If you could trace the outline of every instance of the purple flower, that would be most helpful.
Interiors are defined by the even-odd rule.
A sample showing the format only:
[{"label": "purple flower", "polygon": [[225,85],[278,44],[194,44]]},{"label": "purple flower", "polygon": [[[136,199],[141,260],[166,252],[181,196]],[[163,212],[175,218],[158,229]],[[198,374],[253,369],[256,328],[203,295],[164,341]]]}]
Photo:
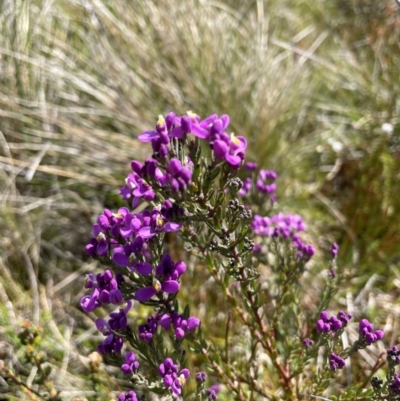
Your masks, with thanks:
[{"label": "purple flower", "polygon": [[242,187],[238,192],[238,196],[240,197],[244,197],[251,191],[252,185],[252,179],[249,177],[248,177],[243,181],[243,185]]},{"label": "purple flower", "polygon": [[171,294],[175,293],[179,291],[180,285],[176,280],[168,280],[162,283],[155,278],[154,277],[152,286],[145,287],[140,289],[136,291],[135,295],[135,299],[138,301],[143,302],[147,301],[153,297],[153,296],[159,292],[165,292]]},{"label": "purple flower", "polygon": [[175,364],[171,358],[166,358],[164,362],[159,365],[158,370],[160,375],[163,379],[163,382],[166,389],[170,388],[173,394],[177,395],[181,395],[181,389],[190,375],[189,369],[183,369],[178,373],[179,368],[177,364]]},{"label": "purple flower", "polygon": [[276,184],[273,182],[276,180],[277,176],[276,172],[271,170],[260,170],[258,176],[258,178],[256,182],[256,187],[260,192],[264,194],[271,195],[276,192]]},{"label": "purple flower", "polygon": [[335,371],[344,367],[345,365],[345,360],[339,356],[334,353],[331,353],[329,359],[330,366],[333,371]]},{"label": "purple flower", "polygon": [[212,400],[216,400],[220,391],[220,386],[218,385],[212,385],[208,390],[207,388],[206,393],[208,397],[208,399]]},{"label": "purple flower", "polygon": [[125,374],[132,374],[136,371],[137,371],[139,367],[139,363],[136,359],[136,357],[134,353],[130,351],[125,355],[124,362],[121,367],[121,371]]},{"label": "purple flower", "polygon": [[196,380],[198,383],[202,383],[206,381],[207,380],[207,376],[206,372],[202,371],[196,374]]},{"label": "purple flower", "polygon": [[113,273],[109,270],[107,270],[103,273],[96,274],[96,280],[93,274],[89,274],[86,279],[85,287],[92,290],[92,294],[83,296],[80,303],[82,308],[85,312],[91,312],[103,304],[109,304],[109,303],[117,305],[123,303],[123,297],[122,293],[118,288],[118,283],[116,278],[114,278]]},{"label": "purple flower", "polygon": [[139,325],[138,329],[139,331],[139,337],[142,341],[146,342],[150,342],[152,340],[153,336],[153,335],[156,331],[159,323],[159,316],[157,315],[153,315],[148,318],[147,323]]},{"label": "purple flower", "polygon": [[132,208],[136,208],[139,204],[142,197],[145,201],[150,201],[154,200],[155,196],[154,190],[152,188],[144,179],[140,177],[137,173],[133,172],[134,173],[129,174],[125,181],[126,182],[125,186],[121,188],[119,192],[124,200],[129,200],[127,199],[133,198],[132,203]]},{"label": "purple flower", "polygon": [[388,387],[391,394],[396,395],[400,395],[400,375],[396,373],[395,372],[392,380],[389,384]]},{"label": "purple flower", "polygon": [[310,348],[314,343],[314,341],[313,340],[308,338],[304,338],[303,340],[303,344],[305,347],[306,348]]},{"label": "purple flower", "polygon": [[200,320],[196,317],[192,316],[187,319],[185,319],[184,315],[180,315],[174,312],[171,315],[167,314],[163,314],[160,318],[159,322],[160,326],[166,330],[170,330],[171,321],[175,331],[175,337],[179,340],[183,338],[188,333],[192,332],[198,328],[200,324]]},{"label": "purple flower", "polygon": [[383,338],[384,334],[382,330],[378,330],[374,331],[374,327],[372,323],[371,323],[366,319],[362,319],[359,324],[359,327],[360,337],[364,339],[367,345],[369,345],[373,343],[378,341]]},{"label": "purple flower", "polygon": [[154,208],[149,217],[149,219],[143,220],[143,227],[139,230],[138,235],[145,239],[150,238],[154,236],[158,233],[165,232],[174,232],[180,230],[183,224],[173,222],[171,221],[167,221],[166,217],[161,213],[161,210]]},{"label": "purple flower", "polygon": [[248,171],[251,172],[256,170],[258,166],[257,163],[253,162],[247,162],[244,164],[244,168]]},{"label": "purple flower", "polygon": [[119,395],[118,400],[119,401],[138,401],[138,399],[135,392],[132,390],[125,393]]},{"label": "purple flower", "polygon": [[225,135],[219,135],[218,139],[213,142],[213,148],[214,154],[217,159],[225,159],[232,167],[237,168],[241,165],[244,159],[245,155],[245,151],[247,147],[247,142],[245,138],[241,136],[236,136],[232,133],[231,136]]},{"label": "purple flower", "polygon": [[[167,169],[166,182],[168,182],[171,188],[172,192],[184,191],[187,187],[191,181],[192,177],[192,172],[190,168],[185,166],[176,158],[172,158],[169,163]],[[186,162],[189,163],[189,158]]]},{"label": "purple flower", "polygon": [[339,249],[339,245],[337,243],[333,243],[331,247],[330,251],[332,258],[336,258],[338,254]]},{"label": "purple flower", "polygon": [[317,331],[324,333],[335,332],[345,327],[348,323],[352,316],[352,315],[346,313],[342,311],[338,311],[337,317],[334,316],[330,317],[327,311],[322,311],[320,315],[320,319],[317,321],[316,326]]}]

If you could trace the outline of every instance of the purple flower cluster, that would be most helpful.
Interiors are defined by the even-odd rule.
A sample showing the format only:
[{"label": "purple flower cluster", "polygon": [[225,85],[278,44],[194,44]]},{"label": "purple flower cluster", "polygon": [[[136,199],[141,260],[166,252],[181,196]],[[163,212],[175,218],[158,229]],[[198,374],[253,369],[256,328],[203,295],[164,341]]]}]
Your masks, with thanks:
[{"label": "purple flower cluster", "polygon": [[333,243],[331,247],[330,251],[332,258],[336,259],[335,258],[337,257],[339,249],[339,245],[337,243]]},{"label": "purple flower cluster", "polygon": [[162,257],[160,262],[156,270],[156,275],[153,279],[152,286],[143,287],[136,291],[135,295],[135,299],[142,302],[148,301],[150,299],[159,292],[165,292],[169,294],[173,294],[179,291],[180,285],[178,281],[180,277],[186,270],[186,264],[183,262],[174,263],[171,259],[170,255],[166,253]]},{"label": "purple flower cluster", "polygon": [[199,116],[189,111],[186,116],[177,116],[173,113],[169,113],[165,119],[160,115],[155,130],[143,132],[138,138],[141,142],[151,142],[153,149],[156,153],[156,157],[164,158],[169,154],[168,146],[172,138],[184,139],[187,134],[191,133],[197,137],[206,140],[213,150],[215,158],[219,160],[224,160],[234,168],[238,168],[244,160],[247,143],[246,138],[226,133],[230,120],[229,116],[223,115],[219,117],[215,114],[201,120]]},{"label": "purple flower cluster", "polygon": [[389,384],[388,386],[389,390],[392,395],[400,395],[400,375],[396,373],[395,372],[392,380]]},{"label": "purple flower cluster", "polygon": [[366,344],[369,345],[373,343],[378,341],[383,338],[384,334],[382,330],[375,330],[374,332],[374,327],[372,323],[371,323],[366,319],[362,319],[359,324],[359,328],[360,336],[361,337],[365,340]]},{"label": "purple flower cluster", "polygon": [[142,213],[130,213],[129,209],[125,207],[120,208],[117,213],[113,213],[107,209],[104,210],[104,214],[100,215],[96,224],[93,225],[93,232],[94,236],[86,247],[86,251],[88,255],[94,257],[98,256],[103,257],[107,255],[110,249],[114,250],[113,258],[115,263],[120,266],[127,266],[135,260],[134,254],[142,252],[146,256],[151,257],[145,253],[146,247],[144,240],[152,237],[158,233],[178,231],[182,225],[169,220],[178,213],[172,213],[176,209],[170,200],[166,200],[163,205],[156,207],[151,211],[147,210]]},{"label": "purple flower cluster", "polygon": [[302,341],[305,348],[310,348],[314,343],[314,341],[312,339],[308,338],[304,338],[303,341]]},{"label": "purple flower cluster", "polygon": [[151,315],[147,320],[147,322],[138,326],[139,336],[140,340],[144,342],[149,342],[152,340],[153,336],[157,329],[158,325],[159,316],[157,315]]},{"label": "purple flower cluster", "polygon": [[207,380],[207,376],[206,372],[202,371],[196,374],[196,381],[199,383],[203,383]]},{"label": "purple flower cluster", "polygon": [[276,191],[276,186],[275,182],[277,178],[277,174],[275,171],[271,170],[263,170],[263,169],[259,171],[258,177],[256,183],[256,187],[260,192],[265,194],[270,195],[274,194]]},{"label": "purple flower cluster", "polygon": [[264,217],[259,215],[255,215],[252,222],[253,231],[257,234],[262,236],[283,238],[284,239],[291,239],[292,245],[297,251],[297,257],[307,261],[314,255],[315,251],[313,246],[302,241],[297,233],[305,230],[305,225],[302,218],[298,215],[286,215],[281,212],[279,214],[268,217]]},{"label": "purple flower cluster", "polygon": [[97,329],[107,337],[102,343],[98,345],[98,350],[100,354],[104,355],[113,353],[120,354],[123,344],[123,339],[117,336],[112,332],[124,331],[126,328],[128,323],[127,320],[127,315],[132,306],[132,302],[128,301],[125,308],[120,308],[119,312],[114,312],[110,314],[110,318],[107,323],[104,319],[100,318],[96,320],[96,325]]},{"label": "purple flower cluster", "polygon": [[316,326],[317,331],[323,333],[336,332],[343,328],[347,326],[348,323],[353,316],[342,311],[339,311],[336,317],[334,316],[329,317],[329,313],[326,311],[322,311],[320,315],[320,319],[317,321]]},{"label": "purple flower cluster", "polygon": [[170,316],[169,314],[165,314],[160,318],[159,322],[160,326],[164,328],[165,330],[169,330],[172,322],[175,334],[175,337],[179,340],[185,337],[186,334],[192,332],[198,328],[200,324],[200,320],[197,318],[192,316],[187,319],[185,319],[183,315],[180,315],[174,312]]},{"label": "purple flower cluster", "polygon": [[118,400],[119,401],[138,401],[138,399],[135,392],[132,390],[125,393],[119,395]]},{"label": "purple flower cluster", "polygon": [[252,227],[254,232],[258,235],[273,237],[271,236],[287,238],[292,237],[295,233],[300,232],[305,230],[305,225],[302,218],[298,214],[292,215],[286,215],[281,212],[279,214],[268,217],[264,217],[259,215],[255,215],[252,222]]},{"label": "purple flower cluster", "polygon": [[132,374],[137,371],[139,367],[139,363],[136,359],[136,355],[132,352],[130,351],[125,355],[124,362],[121,367],[121,371],[125,374]]},{"label": "purple flower cluster", "polygon": [[205,391],[207,395],[209,400],[216,400],[218,396],[218,394],[220,390],[220,386],[218,385],[214,385]]},{"label": "purple flower cluster", "polygon": [[345,360],[338,355],[334,354],[336,353],[331,353],[329,359],[330,366],[333,371],[335,371],[344,367],[345,365]]},{"label": "purple flower cluster", "polygon": [[122,303],[123,299],[122,293],[118,288],[123,279],[119,274],[116,278],[110,270],[106,270],[104,273],[100,273],[95,276],[92,274],[87,275],[85,283],[85,288],[92,289],[92,294],[83,296],[80,303],[82,308],[85,312],[91,312],[103,304],[112,304],[117,305]]},{"label": "purple flower cluster", "polygon": [[178,372],[179,368],[177,364],[175,364],[171,358],[166,358],[164,362],[159,365],[158,371],[163,380],[164,385],[166,389],[171,389],[172,393],[176,395],[180,395],[182,390],[181,389],[190,375],[189,369],[183,369]]},{"label": "purple flower cluster", "polygon": [[293,247],[297,249],[297,256],[299,259],[303,259],[308,261],[315,253],[315,249],[314,248],[311,244],[307,244],[303,242],[297,234],[294,234],[292,238],[292,243]]},{"label": "purple flower cluster", "polygon": [[[274,170],[269,170],[261,169],[258,173],[257,177],[246,177],[243,181],[243,185],[238,194],[239,197],[245,197],[251,190],[254,186],[258,192],[264,195],[268,195],[273,203],[276,199],[276,184],[277,174]],[[257,163],[248,162],[243,166],[247,173],[251,173],[257,169]],[[255,183],[252,183],[254,179]]]}]

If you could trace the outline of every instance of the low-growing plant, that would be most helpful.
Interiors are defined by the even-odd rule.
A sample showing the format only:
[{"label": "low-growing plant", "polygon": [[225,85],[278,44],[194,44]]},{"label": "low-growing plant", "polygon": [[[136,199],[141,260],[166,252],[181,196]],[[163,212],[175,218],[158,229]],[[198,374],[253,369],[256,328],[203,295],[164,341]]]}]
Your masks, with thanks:
[{"label": "low-growing plant", "polygon": [[[106,338],[97,348],[107,363],[117,365],[132,383],[132,387],[118,396],[120,401],[153,399],[152,393],[170,399],[198,400],[215,399],[219,396],[237,400],[286,399],[380,399],[394,400],[400,398],[400,377],[394,370],[400,359],[400,352],[395,346],[387,351],[388,368],[385,381],[375,375],[382,366],[383,352],[363,378],[363,367],[355,368],[352,376],[350,361],[361,350],[383,339],[384,333],[365,318],[358,322],[358,340],[345,345],[346,329],[353,315],[341,310],[331,314],[327,311],[346,275],[336,264],[339,247],[334,243],[330,249],[329,263],[323,268],[317,263],[312,266],[315,248],[304,241],[305,224],[300,215],[275,212],[277,172],[258,168],[255,162],[245,162],[247,140],[228,132],[229,116],[212,115],[204,119],[189,111],[184,117],[170,113],[164,118],[160,116],[155,129],[139,134],[139,140],[152,145],[153,155],[142,163],[135,160],[130,164],[132,169],[119,193],[130,205],[115,212],[105,209],[93,226],[93,237],[86,247],[87,253],[104,265],[104,273],[87,275],[85,286],[90,292],[81,299],[81,307],[88,313],[102,307],[116,306],[107,319],[98,318],[95,325]],[[184,275],[196,276],[196,270],[207,270],[218,300],[227,305],[225,339],[221,341],[213,340],[209,316],[200,321],[193,312],[196,308],[196,289]],[[129,312],[139,304],[147,306],[150,313],[146,321],[138,325]],[[320,293],[307,276],[316,269],[323,270],[323,285]],[[186,286],[194,303],[183,306],[179,301],[179,293]],[[347,373],[347,383],[341,378],[344,367]]]}]

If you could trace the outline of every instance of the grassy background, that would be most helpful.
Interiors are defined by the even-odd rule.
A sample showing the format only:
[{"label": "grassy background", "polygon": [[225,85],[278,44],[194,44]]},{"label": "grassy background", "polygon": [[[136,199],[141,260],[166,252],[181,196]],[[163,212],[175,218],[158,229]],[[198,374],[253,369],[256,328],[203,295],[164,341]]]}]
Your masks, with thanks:
[{"label": "grassy background", "polygon": [[400,200],[399,195],[400,129],[400,8],[395,1],[353,0],[317,0],[309,3],[301,0],[239,1],[187,0],[183,2],[110,0],[54,1],[3,0],[0,4],[0,282],[3,360],[8,360],[20,322],[26,318],[42,326],[53,368],[62,372],[54,378],[57,388],[66,391],[93,391],[95,384],[88,384],[88,353],[93,339],[92,318],[82,314],[78,306],[85,273],[97,267],[83,252],[94,218],[105,207],[115,208],[122,203],[117,194],[132,158],[145,159],[150,149],[136,141],[137,134],[155,124],[157,115],[173,110],[182,113],[190,109],[203,116],[214,112],[230,114],[234,131],[250,139],[249,159],[258,160],[263,167],[275,169],[279,175],[279,207],[305,216],[314,243],[323,251],[333,239],[341,243],[340,264],[351,273],[341,301],[362,314],[377,315],[390,334],[386,344],[395,344],[399,333],[397,298],[400,286]]}]

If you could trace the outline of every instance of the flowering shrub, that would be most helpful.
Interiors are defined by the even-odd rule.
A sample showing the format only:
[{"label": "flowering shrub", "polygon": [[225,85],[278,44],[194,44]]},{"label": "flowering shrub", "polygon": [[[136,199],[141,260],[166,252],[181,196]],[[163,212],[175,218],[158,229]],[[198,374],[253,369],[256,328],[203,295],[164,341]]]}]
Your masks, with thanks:
[{"label": "flowering shrub", "polygon": [[[88,292],[81,300],[81,308],[88,313],[102,307],[115,306],[107,319],[96,319],[96,327],[106,337],[97,347],[107,362],[117,364],[133,385],[117,397],[121,401],[127,400],[152,399],[150,393],[175,399],[194,400],[216,400],[222,392],[229,393],[228,399],[248,400],[321,398],[335,389],[342,399],[396,399],[400,393],[400,380],[394,368],[400,361],[400,352],[395,346],[388,351],[389,370],[385,384],[377,377],[372,377],[371,386],[355,384],[346,388],[332,387],[331,382],[347,364],[352,354],[382,339],[384,334],[365,318],[359,322],[359,339],[352,344],[344,347],[341,338],[353,316],[344,311],[332,315],[326,310],[343,276],[335,264],[339,249],[337,244],[332,244],[324,291],[312,311],[303,300],[307,291],[302,284],[302,277],[316,249],[301,236],[307,227],[300,215],[273,211],[276,201],[276,172],[260,169],[255,162],[245,162],[247,142],[244,137],[227,133],[230,120],[227,115],[212,115],[204,119],[189,111],[185,117],[170,113],[164,118],[160,116],[155,128],[139,135],[139,140],[151,144],[153,155],[142,163],[136,160],[131,163],[132,170],[119,194],[130,204],[115,212],[105,209],[93,226],[93,235],[86,247],[87,253],[104,265],[104,272],[87,276],[85,286]],[[206,338],[199,318],[191,314],[189,305],[183,307],[179,301],[179,294],[186,271],[206,267],[239,324],[232,327],[227,324],[225,347],[217,344],[212,338]],[[149,315],[146,322],[137,325],[130,313],[139,303],[148,307]],[[186,261],[177,259],[168,247],[167,234],[174,237],[177,245],[184,248]],[[242,337],[241,350],[230,345],[230,339]],[[267,378],[259,362],[263,357],[269,373]]]}]

